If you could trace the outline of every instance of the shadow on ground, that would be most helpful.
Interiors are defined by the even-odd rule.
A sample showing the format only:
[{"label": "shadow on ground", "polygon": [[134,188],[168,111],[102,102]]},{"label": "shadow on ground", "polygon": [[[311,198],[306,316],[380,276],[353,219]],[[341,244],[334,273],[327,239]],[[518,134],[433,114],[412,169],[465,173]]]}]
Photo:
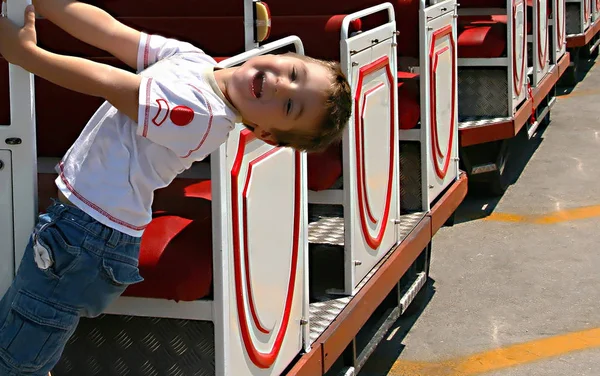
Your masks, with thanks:
[{"label": "shadow on ground", "polygon": [[[577,83],[582,81],[585,79],[596,62],[596,57],[592,57],[586,58],[580,58],[578,68]],[[563,86],[560,80],[558,86],[556,90],[556,95],[559,97],[563,95],[571,94],[573,90],[577,87],[577,85],[573,86],[569,85],[570,86]]]},{"label": "shadow on ground", "polygon": [[383,376],[388,374],[403,351],[405,347],[403,341],[435,295],[435,280],[430,277],[419,294],[424,294],[409,305],[409,310],[395,322],[379,345],[376,352],[365,364],[358,374],[358,376]]},{"label": "shadow on ground", "polygon": [[[509,188],[516,183],[524,171],[527,165],[544,140],[544,134],[547,128],[546,126],[540,126],[530,139],[528,138],[527,131],[524,127],[518,135],[508,142],[511,142],[512,154],[507,162],[505,173],[509,175]],[[485,218],[493,212],[504,196],[492,196],[486,193],[486,190],[475,184],[469,184],[469,189],[468,194],[455,213],[454,223],[455,225]],[[552,126],[551,120],[549,126]]]}]

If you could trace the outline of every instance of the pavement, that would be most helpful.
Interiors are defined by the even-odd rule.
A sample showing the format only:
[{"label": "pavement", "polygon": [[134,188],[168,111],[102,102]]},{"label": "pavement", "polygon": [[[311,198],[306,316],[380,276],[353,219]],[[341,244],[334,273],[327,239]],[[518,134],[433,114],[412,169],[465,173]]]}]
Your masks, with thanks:
[{"label": "pavement", "polygon": [[454,227],[443,227],[434,238],[428,301],[415,315],[399,319],[362,370],[359,376],[463,376],[478,375],[501,376],[600,376],[600,69],[594,60],[583,61],[582,79],[575,88],[561,88],[548,127],[539,130],[523,148],[522,163],[516,180],[501,198],[489,198],[469,194],[459,209]]}]

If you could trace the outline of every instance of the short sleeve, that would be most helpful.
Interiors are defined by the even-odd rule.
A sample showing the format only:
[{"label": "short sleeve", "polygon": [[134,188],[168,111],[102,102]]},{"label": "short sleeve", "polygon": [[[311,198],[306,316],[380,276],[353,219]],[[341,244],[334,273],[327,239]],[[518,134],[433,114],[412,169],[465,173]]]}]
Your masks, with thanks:
[{"label": "short sleeve", "polygon": [[204,51],[197,47],[189,43],[170,38],[166,38],[160,35],[152,34],[142,33],[139,46],[138,47],[137,71],[140,72],[155,63],[161,60],[179,53],[194,53],[204,55],[208,58]]},{"label": "short sleeve", "polygon": [[233,121],[224,115],[223,104],[211,90],[181,81],[171,81],[165,82],[155,78],[143,77],[140,89],[137,134],[169,149],[176,153],[181,158],[202,158],[213,151],[226,140],[228,134],[234,125]]}]

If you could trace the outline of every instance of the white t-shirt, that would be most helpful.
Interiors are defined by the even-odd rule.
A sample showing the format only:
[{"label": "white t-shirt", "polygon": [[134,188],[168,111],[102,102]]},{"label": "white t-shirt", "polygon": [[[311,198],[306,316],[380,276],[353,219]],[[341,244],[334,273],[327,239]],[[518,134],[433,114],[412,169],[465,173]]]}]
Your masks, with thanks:
[{"label": "white t-shirt", "polygon": [[214,77],[215,60],[190,44],[156,35],[142,34],[138,54],[138,72],[143,78],[140,86],[138,118],[137,124],[106,101],[98,110],[57,167],[59,174],[56,183],[59,189],[72,203],[98,221],[112,228],[135,237],[140,237],[151,220],[151,208],[155,190],[169,185],[176,176],[188,168],[195,162],[203,159],[226,141],[228,134],[241,119],[238,113],[219,89]]}]

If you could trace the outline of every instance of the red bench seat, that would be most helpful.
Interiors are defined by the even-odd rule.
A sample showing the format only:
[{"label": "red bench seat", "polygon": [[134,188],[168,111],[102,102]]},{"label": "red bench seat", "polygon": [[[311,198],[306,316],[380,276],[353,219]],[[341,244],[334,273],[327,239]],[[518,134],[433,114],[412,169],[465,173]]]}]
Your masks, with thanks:
[{"label": "red bench seat", "polygon": [[[119,18],[122,22],[137,29],[151,33],[155,33],[192,43],[202,49],[211,56],[231,56],[244,52],[244,36],[243,17],[241,13],[237,16],[225,17],[131,17]],[[325,14],[312,16],[284,16],[272,15],[271,24],[271,33],[268,42],[292,35],[299,36],[305,47],[306,54],[317,58],[339,60],[339,46],[340,30],[344,15]],[[58,53],[89,57],[109,57],[106,52],[86,44],[71,36],[47,20],[41,19],[35,23],[38,30],[38,44],[42,47]],[[358,31],[361,27],[361,21],[357,20],[351,24],[351,31]]]},{"label": "red bench seat", "polygon": [[471,17],[464,19],[461,17],[459,24],[457,43],[458,47],[458,57],[463,58],[494,58],[503,56],[507,46],[507,36],[506,23],[497,21],[492,17]]},{"label": "red bench seat", "polygon": [[[99,6],[115,16],[123,19],[128,18],[135,24],[162,22],[163,19],[178,17],[177,21],[173,21],[174,32],[179,34],[181,29],[190,26],[204,28],[204,26],[198,24],[199,18],[212,18],[217,22],[207,27],[209,35],[218,37],[208,41],[218,47],[222,42],[226,44],[220,48],[226,50],[236,45],[242,48],[243,35],[241,33],[244,24],[238,22],[219,38],[215,31],[223,27],[218,25],[218,20],[225,21],[240,17],[243,13],[243,2],[236,0],[225,0],[216,7],[208,5],[203,6],[186,0],[173,0],[169,2],[169,7],[165,7],[160,0],[147,0],[141,8],[138,0],[83,0]],[[271,40],[279,37],[281,32],[284,36],[290,35],[285,33],[286,23],[295,23],[294,19],[304,18],[309,21],[313,17],[321,17],[325,15],[348,14],[373,6],[381,4],[381,0],[339,0],[327,1],[315,0],[296,2],[291,2],[287,0],[265,0],[273,18]],[[418,17],[420,0],[391,0],[395,10],[397,28],[401,33],[403,42],[398,44],[399,55],[418,57],[419,24]],[[316,37],[318,49],[318,38],[321,32],[317,26],[309,27],[302,29],[290,29],[292,34],[299,35],[305,42]],[[206,36],[205,31],[200,32],[190,29],[182,37]],[[204,47],[213,54],[223,56],[232,55],[237,52],[213,51],[211,47]],[[369,25],[381,21],[381,17],[376,16],[366,19]],[[306,43],[308,52],[313,47],[311,43]],[[189,26],[181,26],[175,23],[183,23]],[[329,49],[322,49],[328,53]]]},{"label": "red bench seat", "polygon": [[[165,299],[180,301],[192,301],[207,297],[211,293],[213,276],[212,245],[211,180],[185,179],[176,179],[167,187],[156,191],[153,207],[153,219],[142,237],[139,264],[140,275],[144,278],[143,282],[131,286],[125,291],[124,296]],[[57,193],[54,181],[56,174],[38,174],[39,207],[40,212],[45,210]]]},{"label": "red bench seat", "polygon": [[460,8],[502,8],[506,7],[506,0],[460,0]]},{"label": "red bench seat", "polygon": [[[398,72],[398,113],[399,129],[413,129],[418,125],[420,118],[420,91],[419,82],[416,78],[419,76],[404,72]],[[407,77],[412,76],[412,79]]]}]

